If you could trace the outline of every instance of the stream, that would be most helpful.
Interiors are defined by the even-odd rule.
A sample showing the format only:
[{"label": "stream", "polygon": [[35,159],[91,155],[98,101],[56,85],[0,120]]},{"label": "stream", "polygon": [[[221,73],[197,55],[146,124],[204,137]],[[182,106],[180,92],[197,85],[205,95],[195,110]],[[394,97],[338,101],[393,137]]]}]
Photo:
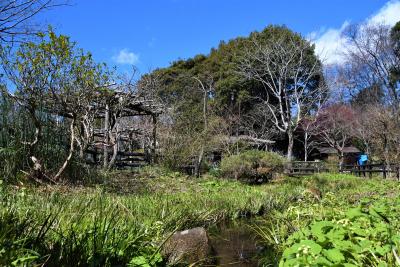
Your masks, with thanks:
[{"label": "stream", "polygon": [[217,266],[230,266],[234,267],[238,266],[247,267],[254,267],[261,266],[259,263],[260,256],[264,249],[260,244],[259,239],[253,230],[250,226],[253,221],[244,219],[233,222],[225,223],[209,228],[209,235],[217,262]]}]

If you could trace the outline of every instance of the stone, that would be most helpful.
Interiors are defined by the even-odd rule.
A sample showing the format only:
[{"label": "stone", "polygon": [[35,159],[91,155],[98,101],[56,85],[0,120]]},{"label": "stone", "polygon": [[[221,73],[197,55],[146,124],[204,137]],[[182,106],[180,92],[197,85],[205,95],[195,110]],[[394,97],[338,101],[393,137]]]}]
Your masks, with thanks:
[{"label": "stone", "polygon": [[211,246],[209,238],[206,231],[203,227],[198,227],[196,228],[190,229],[174,233],[164,244],[161,252],[163,257],[167,262],[168,265],[185,264],[189,265],[192,264],[201,265],[206,264],[210,264],[214,263],[213,257],[213,250]]}]

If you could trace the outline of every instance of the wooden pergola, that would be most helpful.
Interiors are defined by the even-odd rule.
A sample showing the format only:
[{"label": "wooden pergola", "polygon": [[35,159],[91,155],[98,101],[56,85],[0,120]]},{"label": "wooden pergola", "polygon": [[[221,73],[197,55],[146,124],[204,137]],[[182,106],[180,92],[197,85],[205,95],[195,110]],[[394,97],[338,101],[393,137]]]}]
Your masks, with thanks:
[{"label": "wooden pergola", "polygon": [[[73,119],[75,113],[71,109],[83,106],[85,107],[86,116],[91,118],[87,119],[90,130],[86,129],[86,132],[90,132],[90,140],[84,152],[87,163],[93,165],[100,165],[101,161],[99,155],[101,155],[104,169],[113,166],[121,167],[128,166],[134,167],[142,165],[134,161],[147,162],[154,162],[156,158],[157,134],[157,118],[162,112],[162,106],[152,99],[136,93],[113,90],[110,90],[97,94],[91,97],[91,101],[85,105],[75,105],[71,102],[57,102],[57,104],[51,102],[47,102],[47,112],[68,119]],[[135,152],[124,149],[122,144],[132,142],[134,138],[146,134],[144,130],[139,127],[133,127],[136,117],[151,117],[152,126],[151,133],[151,151]]]},{"label": "wooden pergola", "polygon": [[[110,152],[108,148],[114,147],[113,152],[117,154],[112,156],[118,156],[115,161],[116,167],[134,167],[141,166],[140,162],[156,162],[157,132],[157,118],[162,112],[162,107],[153,100],[139,95],[117,91],[113,91],[108,97],[108,101],[101,104],[100,111],[95,118],[101,120],[103,127],[94,129],[94,136],[103,140],[103,144],[102,148],[104,165],[108,160]],[[137,128],[130,125],[119,125],[118,129],[113,125],[116,119],[124,119],[133,120],[138,117],[142,117],[147,116],[151,117],[152,125],[151,152],[147,154],[145,150],[143,153],[126,150],[121,149],[120,143],[132,142],[134,136],[145,135],[143,129]],[[117,135],[117,137],[113,144],[110,144],[110,135]]]}]

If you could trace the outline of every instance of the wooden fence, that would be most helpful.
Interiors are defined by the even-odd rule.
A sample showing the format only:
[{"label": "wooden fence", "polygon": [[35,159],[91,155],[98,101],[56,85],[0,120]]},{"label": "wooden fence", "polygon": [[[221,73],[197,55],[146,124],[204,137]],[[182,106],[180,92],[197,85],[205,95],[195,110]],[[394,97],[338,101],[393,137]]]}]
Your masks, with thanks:
[{"label": "wooden fence", "polygon": [[329,172],[329,168],[325,162],[310,161],[304,162],[306,161],[293,161],[288,164],[286,169],[288,170],[289,175],[296,176],[311,175],[317,173],[325,172]]},{"label": "wooden fence", "polygon": [[292,176],[298,176],[311,175],[316,173],[329,172],[349,173],[355,175],[363,177],[372,177],[373,174],[377,174],[382,176],[384,178],[397,178],[400,182],[400,164],[387,164],[381,163],[367,164],[362,166],[354,165],[342,165],[341,167],[338,165],[328,164],[324,162],[315,162],[293,161],[287,165],[288,174]]},{"label": "wooden fence", "polygon": [[346,165],[342,166],[342,167],[339,172],[346,173],[350,173],[354,175],[357,175],[361,177],[370,177],[374,174],[382,175],[383,178],[389,178],[387,177],[395,178],[399,180],[400,180],[400,164],[392,164],[376,163],[374,164],[367,164],[362,166]]}]

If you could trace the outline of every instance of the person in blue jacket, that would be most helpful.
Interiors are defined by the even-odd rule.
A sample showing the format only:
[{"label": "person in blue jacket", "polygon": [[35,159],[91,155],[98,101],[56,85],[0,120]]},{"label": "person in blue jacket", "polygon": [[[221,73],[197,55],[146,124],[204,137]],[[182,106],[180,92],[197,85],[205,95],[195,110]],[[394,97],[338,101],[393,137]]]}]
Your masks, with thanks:
[{"label": "person in blue jacket", "polygon": [[[359,168],[365,170],[366,165],[368,161],[368,155],[365,153],[363,153],[359,155],[358,160],[357,162],[360,167],[362,168]],[[365,176],[365,172],[363,172],[363,176]]]},{"label": "person in blue jacket", "polygon": [[365,166],[367,164],[368,160],[368,155],[364,153],[363,153],[359,155],[358,161],[358,165],[361,166]]}]

